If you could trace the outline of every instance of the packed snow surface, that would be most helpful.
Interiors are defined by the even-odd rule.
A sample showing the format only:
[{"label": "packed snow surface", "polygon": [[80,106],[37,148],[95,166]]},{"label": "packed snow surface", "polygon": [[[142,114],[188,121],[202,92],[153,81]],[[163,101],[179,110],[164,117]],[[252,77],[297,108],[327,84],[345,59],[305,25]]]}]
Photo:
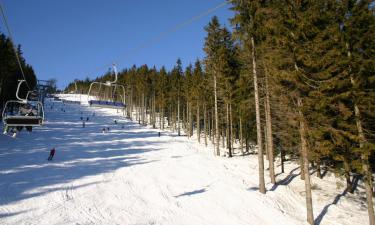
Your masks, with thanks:
[{"label": "packed snow surface", "polygon": [[[276,171],[279,185],[273,186],[267,178],[267,194],[263,195],[257,190],[258,178],[257,155],[228,158],[214,156],[211,144],[207,147],[183,136],[178,136],[174,133],[163,131],[158,135],[159,130],[150,128],[125,119],[116,110],[91,108],[86,105],[71,105],[58,102],[46,101],[46,126],[34,129],[32,133],[23,131],[14,138],[4,135],[0,136],[0,224],[33,224],[37,225],[50,224],[157,224],[184,225],[263,225],[305,224],[306,213],[305,209],[304,184],[299,178],[299,169],[295,163],[287,162],[285,173],[281,175],[278,161]],[[336,188],[338,179],[328,175],[324,180],[313,179],[314,216],[318,224],[333,224],[342,225],[367,224],[367,211],[363,199],[356,195],[342,194],[343,187]],[[56,147],[56,154],[53,161],[47,161],[49,150]],[[81,118],[86,123],[83,129]],[[103,132],[107,127],[109,131]]]}]

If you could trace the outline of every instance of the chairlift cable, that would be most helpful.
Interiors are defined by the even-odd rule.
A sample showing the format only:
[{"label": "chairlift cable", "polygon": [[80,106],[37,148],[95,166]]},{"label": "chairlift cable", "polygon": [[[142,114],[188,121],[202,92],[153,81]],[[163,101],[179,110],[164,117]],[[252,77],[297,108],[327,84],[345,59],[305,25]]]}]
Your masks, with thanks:
[{"label": "chairlift cable", "polygon": [[16,47],[14,45],[13,36],[10,29],[9,25],[7,21],[6,16],[4,11],[5,11],[2,5],[1,0],[0,3],[0,9],[3,19],[5,26],[8,32],[9,38],[12,44],[13,50],[17,60],[19,68],[20,68],[21,73],[23,77],[26,82],[26,84],[29,90],[31,90],[31,89],[28,83],[23,70],[22,67],[21,63]]},{"label": "chairlift cable", "polygon": [[[168,29],[159,33],[153,37],[145,41],[139,45],[135,47],[128,52],[127,56],[133,55],[146,48],[153,44],[158,42],[164,38],[180,29],[185,27],[194,22],[208,15],[225,6],[229,4],[232,1],[225,1],[205,11],[186,20],[180,23],[175,25]],[[95,72],[99,71],[111,65],[112,64],[107,64],[103,66],[96,69]],[[120,60],[118,59],[117,60],[113,60],[111,61],[119,62]]]}]

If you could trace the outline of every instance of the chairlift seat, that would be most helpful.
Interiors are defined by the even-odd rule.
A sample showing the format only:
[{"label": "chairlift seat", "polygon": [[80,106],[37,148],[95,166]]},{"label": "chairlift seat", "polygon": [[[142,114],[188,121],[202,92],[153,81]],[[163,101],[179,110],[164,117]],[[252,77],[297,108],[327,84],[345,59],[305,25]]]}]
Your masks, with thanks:
[{"label": "chairlift seat", "polygon": [[63,103],[74,104],[81,104],[81,102],[80,101],[66,100],[62,100]]},{"label": "chairlift seat", "polygon": [[39,116],[8,116],[4,118],[4,123],[8,126],[41,126],[43,122],[43,118]]}]

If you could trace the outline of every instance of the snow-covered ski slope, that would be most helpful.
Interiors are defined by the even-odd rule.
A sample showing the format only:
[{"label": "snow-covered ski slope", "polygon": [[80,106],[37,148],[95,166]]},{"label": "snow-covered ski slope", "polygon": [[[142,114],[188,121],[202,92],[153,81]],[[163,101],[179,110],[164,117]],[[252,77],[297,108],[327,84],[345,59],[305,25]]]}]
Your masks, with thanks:
[{"label": "snow-covered ski slope", "polygon": [[[94,109],[84,105],[72,105],[57,103],[47,102],[46,109],[47,122],[44,127],[34,129],[33,133],[21,132],[15,139],[4,135],[0,136],[0,224],[33,224],[38,225],[49,224],[159,224],[182,225],[220,225],[305,224],[305,206],[303,188],[303,183],[297,176],[299,171],[294,163],[287,164],[286,173],[277,177],[281,184],[273,188],[267,179],[267,190],[273,189],[264,196],[257,191],[257,156],[226,158],[213,156],[212,150],[184,137],[179,137],[169,132],[164,132],[158,138],[158,130],[145,127],[124,119],[112,109]],[[322,181],[312,180],[318,190],[314,191],[314,212],[318,224],[367,224],[367,216],[364,201],[353,195],[339,196],[343,188],[336,190],[336,179],[329,177]],[[46,160],[52,147],[56,148],[55,158],[50,162]],[[80,117],[90,117],[83,129]],[[102,128],[110,127],[109,133],[102,133]]]}]

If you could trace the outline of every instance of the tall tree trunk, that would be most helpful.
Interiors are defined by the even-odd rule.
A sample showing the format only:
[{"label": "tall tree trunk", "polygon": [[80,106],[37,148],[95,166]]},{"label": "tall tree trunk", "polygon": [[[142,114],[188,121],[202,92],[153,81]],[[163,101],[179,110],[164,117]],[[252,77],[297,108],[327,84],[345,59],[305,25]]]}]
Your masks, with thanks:
[{"label": "tall tree trunk", "polygon": [[204,131],[205,143],[206,148],[207,146],[207,114],[206,105],[204,102]]},{"label": "tall tree trunk", "polygon": [[142,95],[142,100],[141,113],[142,113],[141,115],[142,125],[146,124],[145,123],[145,103],[146,105],[145,100],[145,96],[143,92]]},{"label": "tall tree trunk", "polygon": [[225,149],[225,131],[226,130],[222,129],[222,148]]},{"label": "tall tree trunk", "polygon": [[211,142],[212,142],[212,126],[213,122],[212,118],[212,108],[211,111],[210,109],[211,113],[208,114],[208,132],[209,136],[208,136]]},{"label": "tall tree trunk", "polygon": [[176,109],[177,108],[173,107],[172,112],[172,120],[173,132],[176,132],[177,130],[176,120],[178,119],[176,119],[177,115],[176,113]]},{"label": "tall tree trunk", "polygon": [[226,139],[226,144],[228,151],[228,152],[229,155],[227,156],[231,157],[231,150],[230,139],[229,128],[230,130],[229,123],[229,105],[230,104],[226,103],[226,121],[225,125]]},{"label": "tall tree trunk", "polygon": [[164,113],[164,105],[162,105],[161,110],[161,117],[162,123],[160,124],[162,124],[161,128],[162,128],[163,131],[164,129],[164,125],[165,127],[164,122],[165,124],[165,120],[164,116],[165,118]]},{"label": "tall tree trunk", "polygon": [[177,115],[177,125],[178,127],[177,126],[178,132],[178,136],[180,136],[180,96],[178,92],[178,100]]},{"label": "tall tree trunk", "polygon": [[[362,151],[361,157],[362,163],[362,169],[364,177],[364,180],[366,192],[366,197],[368,210],[369,220],[370,225],[375,225],[375,218],[374,207],[372,199],[372,177],[371,170],[368,157],[369,157],[367,153],[363,150]],[[354,102],[354,108],[356,124],[359,140],[359,145],[360,149],[363,149],[365,144],[367,141],[363,131],[361,116],[358,105],[357,104],[355,100]],[[351,74],[350,78],[352,85],[355,86],[355,81],[352,75]],[[350,57],[350,52],[349,55]]]},{"label": "tall tree trunk", "polygon": [[313,211],[312,200],[311,187],[309,169],[308,153],[308,149],[306,135],[306,130],[304,117],[302,111],[302,100],[299,96],[298,99],[298,108],[299,120],[299,124],[300,130],[299,128],[301,143],[301,149],[304,172],[304,176],[306,197],[307,220],[308,224],[314,225],[314,220]]},{"label": "tall tree trunk", "polygon": [[229,106],[230,118],[230,143],[231,149],[229,158],[230,156],[231,158],[234,151],[233,145],[234,141],[233,130],[233,125],[232,110],[232,106],[231,102]]},{"label": "tall tree trunk", "polygon": [[141,124],[141,104],[142,106],[141,102],[141,98],[138,98],[138,105],[137,110],[138,124]]},{"label": "tall tree trunk", "polygon": [[299,158],[300,168],[301,173],[300,171],[300,176],[301,180],[305,180],[305,174],[303,162],[303,158],[302,147],[300,147],[300,154]]},{"label": "tall tree trunk", "polygon": [[249,152],[250,150],[249,142],[249,138],[247,136],[245,139],[245,146],[246,152]]},{"label": "tall tree trunk", "polygon": [[130,119],[133,120],[133,111],[134,109],[133,106],[134,108],[133,103],[133,88],[131,88],[130,104]]},{"label": "tall tree trunk", "polygon": [[158,106],[158,110],[159,114],[158,112],[159,118],[159,122],[158,120],[159,124],[159,129],[163,128],[162,127],[161,122],[161,118],[162,114],[161,111],[162,111],[161,107],[161,103],[160,102]]},{"label": "tall tree trunk", "polygon": [[254,88],[255,108],[256,112],[256,116],[257,138],[258,152],[259,182],[259,191],[264,194],[266,193],[264,175],[264,162],[263,153],[261,123],[260,118],[259,97],[258,89],[257,72],[257,67],[255,55],[255,49],[254,38],[252,37],[251,36],[252,52],[253,75]]},{"label": "tall tree trunk", "polygon": [[241,114],[240,112],[239,119],[239,124],[240,132],[239,130],[240,134],[240,149],[242,157],[244,155],[243,146],[243,137],[242,122]]},{"label": "tall tree trunk", "polygon": [[354,189],[353,191],[353,184],[351,179],[350,170],[351,172],[349,163],[345,158],[343,162],[344,166],[344,173],[346,181],[346,191],[350,192],[348,193],[353,193]]},{"label": "tall tree trunk", "polygon": [[266,113],[265,111],[266,117],[266,127],[267,133],[266,131],[267,139],[267,145],[269,160],[269,170],[271,181],[271,183],[275,184],[276,183],[275,179],[274,162],[274,151],[273,146],[272,127],[272,122],[270,106],[269,93],[268,79],[267,74],[267,70],[265,73],[265,88],[266,94],[265,107]]},{"label": "tall tree trunk", "polygon": [[197,133],[198,143],[200,143],[200,131],[201,133],[200,126],[200,111],[199,100],[197,100],[197,112],[196,125]]},{"label": "tall tree trunk", "polygon": [[189,102],[187,99],[186,106],[186,115],[187,127],[186,131],[185,131],[188,138],[190,138],[190,122],[189,120],[190,116],[189,118],[190,106]]},{"label": "tall tree trunk", "polygon": [[185,129],[187,129],[187,125],[186,125],[188,122],[188,116],[186,115],[188,111],[188,103],[187,101],[186,107],[183,107],[183,111],[182,113],[183,119],[182,117],[183,125],[183,129],[186,134],[188,134],[187,130]]},{"label": "tall tree trunk", "polygon": [[[267,129],[265,124],[263,129],[264,131],[264,139],[265,141],[264,146],[266,158],[267,161],[269,161],[269,152],[267,140]],[[268,167],[267,169],[269,169]]]},{"label": "tall tree trunk", "polygon": [[156,105],[155,103],[156,95],[154,90],[153,95],[153,102],[152,106],[153,106],[152,114],[153,115],[152,118],[153,116],[152,120],[154,130],[156,127]]},{"label": "tall tree trunk", "polygon": [[285,172],[284,167],[284,163],[285,159],[284,155],[284,151],[281,147],[280,149],[280,153],[281,167],[281,173],[284,173]]},{"label": "tall tree trunk", "polygon": [[192,137],[193,135],[194,126],[194,122],[192,116],[193,118],[192,111],[192,105],[194,104],[190,103],[189,104],[189,114],[188,112],[189,120],[189,137]]},{"label": "tall tree trunk", "polygon": [[219,124],[218,108],[217,91],[217,81],[216,72],[214,75],[214,91],[215,109],[215,123],[216,141],[216,155],[219,156],[220,156],[220,141]]},{"label": "tall tree trunk", "polygon": [[[220,141],[218,137],[218,140],[216,140],[216,136],[215,121],[214,110],[211,114],[212,123],[211,125],[212,135],[211,142],[213,143],[214,147],[214,148],[216,151],[217,146],[216,148],[216,144],[220,144],[219,141]],[[216,153],[214,150],[214,155],[218,155]]]}]

